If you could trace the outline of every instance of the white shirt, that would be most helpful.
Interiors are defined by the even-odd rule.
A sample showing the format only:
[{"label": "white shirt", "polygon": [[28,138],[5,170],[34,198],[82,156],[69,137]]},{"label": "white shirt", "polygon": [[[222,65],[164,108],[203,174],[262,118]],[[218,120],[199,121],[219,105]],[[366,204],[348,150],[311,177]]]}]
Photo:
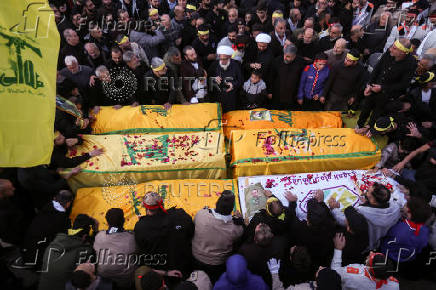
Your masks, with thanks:
[{"label": "white shirt", "polygon": [[54,200],[52,200],[52,202],[54,209],[60,212],[64,212],[66,211],[64,207],[58,202]]},{"label": "white shirt", "polygon": [[432,91],[433,90],[429,89],[426,91],[422,90],[422,102],[428,104],[429,104],[431,96]]},{"label": "white shirt", "polygon": [[399,290],[399,283],[395,278],[391,277],[386,280],[381,284],[380,281],[377,289],[377,282],[374,277],[371,276],[366,266],[362,264],[351,264],[344,267],[341,266],[342,260],[342,251],[335,248],[334,252],[334,256],[331,265],[331,269],[336,271],[341,277],[342,283],[342,290],[361,290],[365,289],[390,290]]},{"label": "white shirt", "polygon": [[281,38],[280,38],[276,31],[274,32],[276,37],[281,44],[281,46],[284,46],[285,45],[286,37],[286,33],[281,40]]}]

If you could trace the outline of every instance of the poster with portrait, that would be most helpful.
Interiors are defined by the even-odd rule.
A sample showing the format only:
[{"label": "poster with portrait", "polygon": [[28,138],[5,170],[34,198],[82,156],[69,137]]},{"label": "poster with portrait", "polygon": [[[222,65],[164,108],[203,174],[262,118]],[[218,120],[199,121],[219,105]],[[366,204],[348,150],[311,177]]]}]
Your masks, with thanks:
[{"label": "poster with portrait", "polygon": [[406,202],[404,196],[400,191],[398,183],[392,179],[385,177],[382,173],[369,174],[364,170],[345,170],[343,171],[336,171],[312,173],[281,175],[238,177],[239,194],[241,209],[244,217],[249,219],[260,209],[259,201],[264,201],[259,195],[266,190],[270,191],[286,206],[289,204],[285,197],[285,192],[289,191],[298,196],[296,213],[298,218],[302,220],[306,219],[307,211],[307,203],[314,195],[315,191],[320,190],[324,191],[324,200],[326,204],[331,197],[340,203],[340,209],[343,210],[349,206],[355,206],[359,204],[359,199],[369,188],[375,181],[388,187],[392,192],[391,198],[397,200],[402,204]]}]

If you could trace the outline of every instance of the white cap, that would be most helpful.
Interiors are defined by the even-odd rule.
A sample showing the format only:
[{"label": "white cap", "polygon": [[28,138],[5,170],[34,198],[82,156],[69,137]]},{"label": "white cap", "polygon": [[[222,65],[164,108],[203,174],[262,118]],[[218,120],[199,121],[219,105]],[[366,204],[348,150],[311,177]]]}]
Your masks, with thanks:
[{"label": "white cap", "polygon": [[230,46],[222,45],[217,48],[217,54],[220,55],[220,54],[232,56],[234,52],[232,48]]},{"label": "white cap", "polygon": [[271,36],[265,33],[261,33],[256,36],[255,41],[259,43],[259,42],[262,43],[270,43],[271,41]]}]

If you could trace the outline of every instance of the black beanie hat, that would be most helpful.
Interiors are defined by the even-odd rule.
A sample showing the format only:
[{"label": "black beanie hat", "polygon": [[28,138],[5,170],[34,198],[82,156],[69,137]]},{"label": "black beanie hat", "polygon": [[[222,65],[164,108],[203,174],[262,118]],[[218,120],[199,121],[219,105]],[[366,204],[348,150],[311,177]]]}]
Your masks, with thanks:
[{"label": "black beanie hat", "polygon": [[342,289],[341,284],[341,278],[337,272],[336,271],[329,268],[324,268],[318,272],[318,275],[316,280],[317,282],[317,290],[340,290]]},{"label": "black beanie hat", "polygon": [[349,226],[354,234],[364,234],[364,233],[368,234],[368,225],[367,221],[365,217],[359,213],[357,211],[354,207],[350,206],[345,209],[344,213],[347,220]]},{"label": "black beanie hat", "polygon": [[320,204],[318,202],[316,199],[313,198],[308,201],[307,206],[307,219],[312,226],[316,226],[321,224],[328,219],[328,215],[325,208]]}]

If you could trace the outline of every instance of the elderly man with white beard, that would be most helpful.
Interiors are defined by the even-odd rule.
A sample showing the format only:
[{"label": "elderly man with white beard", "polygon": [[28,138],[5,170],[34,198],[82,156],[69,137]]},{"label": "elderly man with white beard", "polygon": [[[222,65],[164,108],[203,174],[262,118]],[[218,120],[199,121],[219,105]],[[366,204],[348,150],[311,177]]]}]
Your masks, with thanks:
[{"label": "elderly man with white beard", "polygon": [[223,112],[226,112],[237,109],[238,101],[237,99],[238,95],[238,91],[243,81],[239,62],[232,59],[233,49],[228,46],[218,46],[217,53],[220,58],[211,64],[208,75],[215,80],[214,81],[213,85],[209,87],[209,93],[213,96],[216,101],[221,103]]}]

